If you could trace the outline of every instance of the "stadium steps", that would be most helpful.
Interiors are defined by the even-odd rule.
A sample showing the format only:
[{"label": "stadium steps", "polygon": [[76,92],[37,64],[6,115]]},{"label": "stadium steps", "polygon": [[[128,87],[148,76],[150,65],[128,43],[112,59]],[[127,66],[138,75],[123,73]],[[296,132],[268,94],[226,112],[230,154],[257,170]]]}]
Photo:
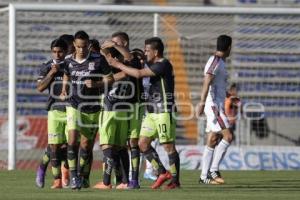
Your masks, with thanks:
[{"label": "stadium steps", "polygon": [[[182,53],[183,49],[181,48],[180,44],[176,38],[176,33],[174,33],[173,29],[176,29],[177,22],[175,16],[166,16],[165,19],[168,25],[164,24],[162,29],[164,30],[162,32],[166,38],[165,41],[165,45],[168,50],[168,56],[173,65],[174,69],[174,73],[176,78],[175,81],[175,90],[177,94],[181,94],[176,98],[177,105],[191,105],[191,101],[189,98],[190,90],[187,79],[188,80],[186,64]],[[183,125],[185,129],[184,136],[189,139],[196,141],[197,137],[197,125],[194,119],[185,120]],[[190,107],[184,106],[180,106],[179,112],[178,112],[180,116],[184,118],[190,116],[194,114]],[[168,27],[171,26],[171,28]]]}]

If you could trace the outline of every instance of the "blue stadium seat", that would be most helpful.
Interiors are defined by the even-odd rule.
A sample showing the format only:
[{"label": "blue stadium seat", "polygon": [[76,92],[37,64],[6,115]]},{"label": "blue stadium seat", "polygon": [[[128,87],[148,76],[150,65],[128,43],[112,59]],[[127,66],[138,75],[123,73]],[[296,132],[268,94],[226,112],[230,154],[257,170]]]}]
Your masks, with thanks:
[{"label": "blue stadium seat", "polygon": [[235,75],[240,78],[254,78],[263,77],[272,78],[276,77],[281,78],[300,78],[300,70],[287,70],[283,69],[275,70],[261,71],[261,69],[254,69],[252,70],[238,70],[234,72]]},{"label": "blue stadium seat", "polygon": [[255,82],[251,83],[250,82],[246,82],[244,83],[239,85],[239,91],[251,92],[255,91],[262,92],[285,92],[300,92],[300,85],[291,83],[281,84],[283,83],[259,83]]},{"label": "blue stadium seat", "polygon": [[300,34],[300,29],[292,26],[284,27],[266,27],[268,26],[262,27],[255,27],[245,26],[241,26],[234,31],[237,31],[238,33],[247,34],[282,34],[291,35]]},{"label": "blue stadium seat", "polygon": [[21,94],[23,95],[17,95],[17,102],[34,102],[32,103],[37,102],[46,102],[48,99],[48,97],[43,95],[25,95]]},{"label": "blue stadium seat", "polygon": [[16,83],[16,88],[21,89],[36,89],[36,82],[20,82]]},{"label": "blue stadium seat", "polygon": [[38,67],[22,66],[17,66],[16,70],[17,72],[17,74],[28,75],[32,75],[30,76],[37,75],[38,75],[39,71],[39,68]]},{"label": "blue stadium seat", "polygon": [[289,107],[300,106],[300,99],[292,98],[281,98],[277,99],[271,98],[255,99],[251,98],[252,99],[244,98],[242,99],[243,103],[253,102],[260,103],[267,107],[273,106],[284,107]]},{"label": "blue stadium seat", "polygon": [[30,109],[24,108],[20,108],[18,109],[17,110],[17,114],[20,115],[47,115],[47,111],[44,109]]},{"label": "blue stadium seat", "polygon": [[35,24],[37,25],[33,25],[29,27],[29,30],[32,32],[41,32],[39,31],[46,32],[51,32],[52,30],[53,29],[49,26],[44,24]]},{"label": "blue stadium seat", "polygon": [[47,57],[45,55],[34,53],[28,53],[24,55],[23,60],[39,61],[43,61],[47,60]]}]

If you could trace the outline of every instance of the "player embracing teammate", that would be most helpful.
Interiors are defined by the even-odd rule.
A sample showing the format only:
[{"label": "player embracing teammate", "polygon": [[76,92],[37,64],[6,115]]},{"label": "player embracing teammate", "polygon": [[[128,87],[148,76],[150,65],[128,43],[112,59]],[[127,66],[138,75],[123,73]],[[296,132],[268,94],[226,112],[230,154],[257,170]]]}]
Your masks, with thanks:
[{"label": "player embracing teammate", "polygon": [[[55,84],[53,75],[57,73],[58,65],[62,63],[59,68],[60,88],[55,89],[56,101],[62,104],[64,113],[63,127],[58,123],[52,125],[54,121],[60,119],[58,115],[59,109],[52,108],[49,112],[49,128],[54,128],[48,130],[49,137],[48,141],[51,148],[51,160],[55,180],[52,188],[61,188],[60,160],[61,154],[58,147],[67,142],[67,157],[70,179],[70,188],[76,189],[86,188],[90,186],[88,177],[91,164],[92,151],[96,134],[99,130],[101,148],[104,154],[104,164],[103,181],[94,187],[100,189],[111,189],[110,177],[113,169],[116,173],[117,189],[139,189],[139,163],[140,151],[144,154],[145,158],[150,162],[158,173],[158,178],[150,188],[157,189],[165,182],[170,180],[165,189],[180,188],[179,174],[180,170],[180,162],[179,155],[175,147],[176,108],[174,94],[174,74],[172,64],[163,56],[164,50],[164,45],[161,39],[157,37],[150,38],[145,41],[145,49],[144,53],[148,67],[143,68],[141,61],[134,53],[129,51],[129,36],[123,32],[117,32],[113,34],[111,40],[105,42],[102,46],[101,54],[95,52],[88,34],[83,31],[77,31],[74,36],[74,53],[66,57],[68,45],[59,39],[52,47],[52,52],[57,49],[62,56],[40,70],[45,70],[39,79],[39,91],[43,90],[51,84]],[[170,171],[167,171],[160,160],[156,151],[151,145],[151,141],[158,138],[169,158]],[[149,77],[150,83],[149,94],[145,105],[142,99],[143,87],[142,81],[143,77]],[[129,183],[129,160],[127,144],[130,148],[131,155],[132,177]],[[53,141],[53,136],[58,137],[56,133],[63,134],[63,141]],[[41,81],[45,82],[43,88],[41,88]],[[40,187],[44,184],[44,179],[40,183]]]}]

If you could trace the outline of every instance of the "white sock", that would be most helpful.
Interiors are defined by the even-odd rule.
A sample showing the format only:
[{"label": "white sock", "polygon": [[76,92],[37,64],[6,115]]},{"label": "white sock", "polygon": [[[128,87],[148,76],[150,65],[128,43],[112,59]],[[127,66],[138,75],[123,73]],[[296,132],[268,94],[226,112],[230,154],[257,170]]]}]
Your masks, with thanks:
[{"label": "white sock", "polygon": [[219,143],[215,149],[215,150],[212,163],[211,166],[210,171],[219,171],[219,166],[230,144],[225,140],[223,138]]},{"label": "white sock", "polygon": [[151,164],[147,159],[146,161],[146,166],[145,173],[148,174],[153,174],[153,168]]},{"label": "white sock", "polygon": [[202,160],[202,169],[200,178],[202,179],[206,179],[207,178],[207,174],[211,164],[213,156],[214,149],[207,146],[205,146],[203,155]]}]

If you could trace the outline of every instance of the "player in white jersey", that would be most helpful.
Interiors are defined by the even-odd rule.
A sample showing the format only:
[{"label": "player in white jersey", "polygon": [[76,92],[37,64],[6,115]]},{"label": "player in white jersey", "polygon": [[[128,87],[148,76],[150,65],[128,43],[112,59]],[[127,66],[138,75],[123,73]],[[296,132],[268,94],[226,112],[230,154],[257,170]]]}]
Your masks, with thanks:
[{"label": "player in white jersey", "polygon": [[[202,160],[202,170],[199,183],[210,184],[223,184],[224,180],[221,176],[219,170],[219,165],[227,150],[232,140],[232,134],[229,128],[229,123],[224,111],[224,105],[226,94],[227,76],[225,60],[230,55],[232,40],[230,36],[224,35],[220,35],[217,40],[217,49],[214,55],[210,57],[205,67],[203,85],[200,102],[197,108],[197,118],[204,112],[207,118],[207,127],[206,131],[208,132],[207,139],[207,144],[205,147]],[[220,133],[222,136],[222,140],[218,143]]]}]

